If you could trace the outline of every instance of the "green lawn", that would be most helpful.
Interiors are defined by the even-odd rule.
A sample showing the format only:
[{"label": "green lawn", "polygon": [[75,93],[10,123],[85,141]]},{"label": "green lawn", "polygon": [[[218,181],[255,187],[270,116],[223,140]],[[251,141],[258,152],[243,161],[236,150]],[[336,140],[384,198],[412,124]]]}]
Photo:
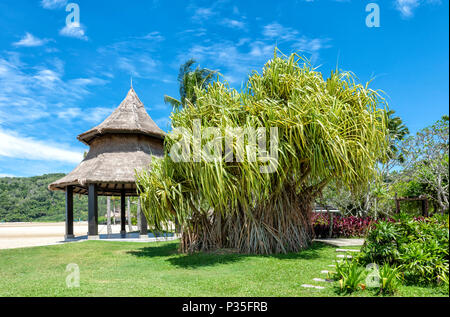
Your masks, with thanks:
[{"label": "green lawn", "polygon": [[[4,250],[0,250],[0,296],[337,296],[332,285],[327,284],[324,290],[304,289],[300,284],[321,284],[311,280],[315,277],[325,277],[320,270],[331,270],[328,266],[336,257],[335,248],[317,243],[310,249],[295,254],[263,256],[228,254],[197,254],[193,255],[177,254],[177,242],[132,243],[122,242],[86,241],[52,246]],[[445,296],[437,288],[401,287],[398,296]],[[65,282],[67,274],[65,266],[70,263],[77,263],[80,269],[80,288],[67,288]],[[354,293],[353,296],[371,296],[371,291]]]}]

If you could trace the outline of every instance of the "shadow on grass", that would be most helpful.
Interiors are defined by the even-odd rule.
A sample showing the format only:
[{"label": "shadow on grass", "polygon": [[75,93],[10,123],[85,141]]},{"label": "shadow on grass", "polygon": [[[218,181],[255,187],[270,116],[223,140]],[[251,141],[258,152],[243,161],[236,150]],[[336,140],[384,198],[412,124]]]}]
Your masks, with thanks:
[{"label": "shadow on grass", "polygon": [[137,257],[146,257],[150,258],[157,257],[167,257],[175,255],[179,254],[178,253],[178,245],[174,243],[171,243],[167,244],[161,245],[157,245],[150,247],[146,247],[136,250],[126,252]]},{"label": "shadow on grass", "polygon": [[248,258],[276,258],[281,260],[300,259],[316,259],[320,257],[320,250],[328,247],[322,243],[315,243],[309,248],[296,253],[264,255],[245,254],[233,253],[223,253],[221,249],[217,252],[201,252],[190,254],[179,253],[177,244],[173,243],[171,244],[163,245],[159,246],[145,247],[138,250],[128,252],[128,253],[138,257],[146,257],[150,258],[157,257],[168,257],[167,259],[172,265],[183,268],[193,268],[211,266],[219,264],[226,264],[238,262]]}]

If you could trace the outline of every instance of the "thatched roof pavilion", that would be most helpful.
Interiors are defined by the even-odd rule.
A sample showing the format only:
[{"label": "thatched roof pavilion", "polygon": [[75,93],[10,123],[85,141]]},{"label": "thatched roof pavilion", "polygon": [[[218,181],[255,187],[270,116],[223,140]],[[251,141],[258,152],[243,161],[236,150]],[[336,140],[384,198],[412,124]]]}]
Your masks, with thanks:
[{"label": "thatched roof pavilion", "polygon": [[[89,238],[98,238],[98,218],[97,195],[118,196],[122,197],[121,233],[125,234],[125,196],[137,196],[135,177],[136,172],[149,166],[152,155],[163,156],[163,142],[165,133],[160,129],[147,113],[142,103],[132,87],[131,87],[126,97],[110,116],[97,126],[81,134],[76,138],[91,148],[83,160],[74,170],[64,177],[50,184],[48,189],[55,190],[61,190],[66,192],[66,238],[73,238],[73,193],[89,195]],[[142,233],[146,235],[147,225],[144,218],[145,228],[140,228]]]}]

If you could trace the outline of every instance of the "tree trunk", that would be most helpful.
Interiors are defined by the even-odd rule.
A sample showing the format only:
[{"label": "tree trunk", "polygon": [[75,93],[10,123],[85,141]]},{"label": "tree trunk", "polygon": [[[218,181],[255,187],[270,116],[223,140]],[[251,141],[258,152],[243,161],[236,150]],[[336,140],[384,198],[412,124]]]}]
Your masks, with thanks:
[{"label": "tree trunk", "polygon": [[374,202],[374,219],[376,220],[378,216],[377,209],[377,201],[378,199],[379,198],[375,197]]},{"label": "tree trunk", "polygon": [[111,200],[110,196],[107,196],[107,234],[110,235],[112,234],[111,221]]},{"label": "tree trunk", "polygon": [[140,198],[138,195],[137,206],[137,224],[139,231],[141,228],[141,213]]},{"label": "tree trunk", "polygon": [[131,206],[130,197],[128,197],[127,200],[127,218],[128,222],[129,232],[132,232],[133,231],[131,217]]},{"label": "tree trunk", "polygon": [[115,201],[113,198],[113,224],[116,225],[116,208]]},{"label": "tree trunk", "polygon": [[[227,216],[223,216],[218,212],[198,213],[192,216],[189,223],[183,225],[180,248],[182,252],[210,251],[221,247],[237,250],[241,253],[262,254],[297,252],[311,245],[313,233],[311,221],[312,207],[314,199],[309,192],[298,195],[293,188],[286,188],[281,195],[275,197],[264,205],[257,206],[250,211],[236,210],[233,214],[227,213]],[[220,220],[222,226],[217,226]]]}]

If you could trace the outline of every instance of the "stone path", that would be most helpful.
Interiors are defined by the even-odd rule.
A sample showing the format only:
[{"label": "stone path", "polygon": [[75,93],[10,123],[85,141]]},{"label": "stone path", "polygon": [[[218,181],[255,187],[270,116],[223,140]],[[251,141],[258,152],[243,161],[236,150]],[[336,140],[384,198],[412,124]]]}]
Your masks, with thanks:
[{"label": "stone path", "polygon": [[350,249],[336,249],[336,252],[360,252],[360,250]]},{"label": "stone path", "polygon": [[301,286],[305,288],[312,288],[319,289],[323,289],[326,287],[313,285],[307,284],[302,284]]},{"label": "stone path", "polygon": [[339,247],[354,246],[362,246],[364,243],[364,239],[356,239],[338,238],[332,238],[328,239],[316,239],[312,240],[315,241],[320,242]]},{"label": "stone path", "polygon": [[[360,252],[360,250],[352,249],[337,248],[335,252],[344,253],[346,254],[337,254],[336,257],[342,259],[350,259],[353,257],[350,255],[346,253],[352,252],[355,253]],[[335,281],[329,278],[313,278],[312,280],[315,282],[322,283],[332,283]],[[324,289],[325,287],[323,286],[311,284],[302,284],[301,286],[305,288]],[[356,246],[362,246],[362,245],[364,241],[363,239],[325,239],[328,240],[360,240],[358,245]],[[329,273],[330,274],[334,272],[327,270],[321,270],[320,273],[323,274],[327,274],[327,277],[329,277]],[[334,262],[341,263],[344,261],[342,260],[334,260]],[[335,264],[331,264],[327,266],[330,267],[334,267],[335,269],[336,265]],[[341,246],[350,246],[353,244],[347,244],[345,245],[338,245]],[[322,243],[324,239],[320,239]],[[357,243],[354,241],[350,242],[353,243]],[[332,242],[335,243],[335,241]],[[319,240],[314,240],[317,241]]]},{"label": "stone path", "polygon": [[313,278],[313,281],[320,282],[326,282],[331,283],[334,281],[330,279],[317,278]]}]

